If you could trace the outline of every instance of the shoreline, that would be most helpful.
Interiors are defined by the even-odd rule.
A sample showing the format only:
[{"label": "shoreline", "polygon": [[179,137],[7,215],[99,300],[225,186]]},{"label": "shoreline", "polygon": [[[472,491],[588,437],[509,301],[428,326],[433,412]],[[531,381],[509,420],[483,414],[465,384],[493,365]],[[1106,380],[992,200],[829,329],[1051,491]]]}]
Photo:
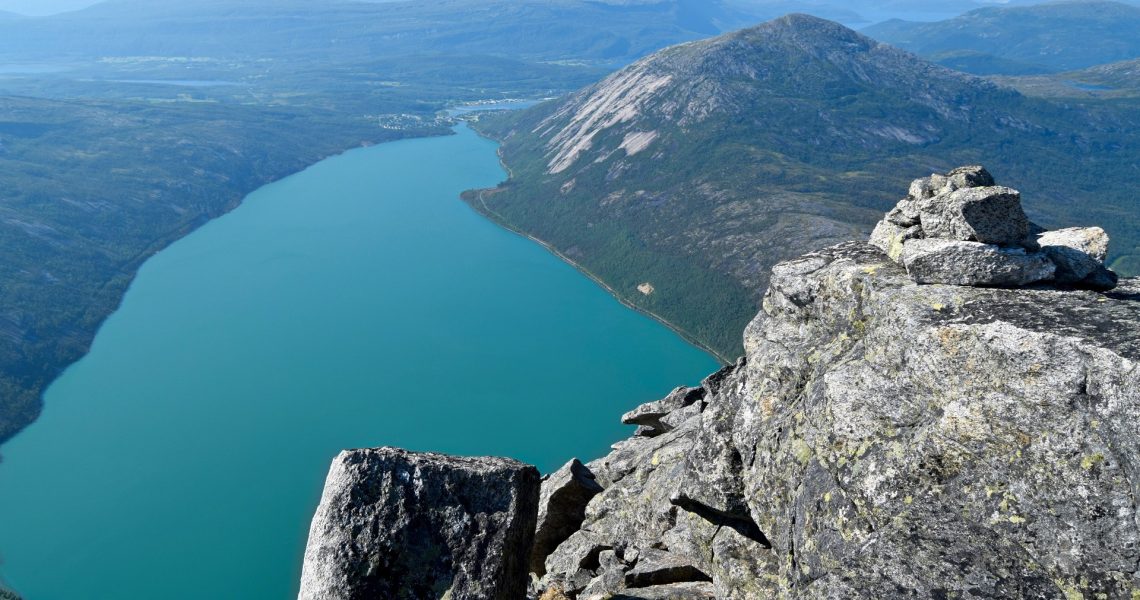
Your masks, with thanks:
[{"label": "shoreline", "polygon": [[[729,365],[735,362],[722,355],[697,339],[684,329],[650,310],[637,306],[600,278],[582,265],[565,255],[548,242],[518,228],[506,220],[503,216],[488,207],[483,196],[490,188],[471,190],[479,201],[482,209],[470,202],[465,202],[477,212],[504,229],[538,244],[552,254],[571,266],[603,289],[623,305],[662,324],[687,342],[707,353],[723,365]],[[507,174],[507,181],[514,179],[513,171],[503,158],[502,149],[502,141],[486,134],[467,122],[466,126],[480,137],[497,143],[496,153],[501,167]]]},{"label": "shoreline", "polygon": [[[484,194],[492,188],[483,189],[470,190],[475,196],[482,208],[469,201],[464,202],[474,210],[502,228],[539,245],[550,253],[569,265],[603,289],[624,306],[654,320],[671,330],[685,341],[705,352],[723,365],[729,365],[736,362],[725,357],[697,339],[687,331],[654,312],[634,304],[598,276],[557,249],[550,243],[516,227],[486,204]],[[505,162],[501,152],[501,141],[487,135],[468,124],[467,127],[481,137],[500,145],[496,151],[502,169],[507,173],[509,182],[513,177],[513,172]]]},{"label": "shoreline", "polygon": [[482,206],[483,210],[472,205],[473,209],[504,229],[538,244],[553,255],[569,265],[607,292],[616,300],[624,306],[654,320],[671,330],[687,342],[707,353],[723,365],[729,365],[734,363],[697,339],[688,332],[657,314],[649,310],[633,304],[598,276],[545,241],[517,228],[508,222],[498,213],[492,210],[486,205],[483,195],[487,190],[475,190],[477,199]]}]

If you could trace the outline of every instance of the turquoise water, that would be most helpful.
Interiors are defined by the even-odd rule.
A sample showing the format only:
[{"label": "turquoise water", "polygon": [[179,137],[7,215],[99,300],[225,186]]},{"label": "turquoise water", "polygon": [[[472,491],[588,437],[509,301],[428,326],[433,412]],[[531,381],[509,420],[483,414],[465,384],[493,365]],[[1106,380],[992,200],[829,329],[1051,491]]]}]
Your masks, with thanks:
[{"label": "turquoise water", "polygon": [[572,456],[595,457],[630,430],[616,423],[622,411],[704,377],[717,365],[664,327],[623,307],[594,284],[537,246],[486,221],[456,199],[462,189],[493,185],[503,178],[492,144],[464,128],[456,136],[404,141],[349,152],[259,190],[234,212],[202,228],[146,262],[119,311],[106,322],[89,353],[48,390],[44,417],[0,450],[0,568],[4,581],[33,600],[88,598],[287,598],[295,595],[305,537],[330,459],[342,448],[385,445],[458,453],[514,456],[550,471]]}]

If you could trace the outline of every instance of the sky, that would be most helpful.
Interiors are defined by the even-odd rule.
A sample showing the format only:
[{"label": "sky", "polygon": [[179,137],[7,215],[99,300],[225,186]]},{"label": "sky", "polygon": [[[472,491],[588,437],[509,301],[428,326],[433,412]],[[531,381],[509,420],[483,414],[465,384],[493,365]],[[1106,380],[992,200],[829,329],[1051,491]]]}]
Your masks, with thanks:
[{"label": "sky", "polygon": [[95,4],[97,0],[0,0],[0,11],[6,11],[19,13],[27,15],[44,15],[76,10]]}]

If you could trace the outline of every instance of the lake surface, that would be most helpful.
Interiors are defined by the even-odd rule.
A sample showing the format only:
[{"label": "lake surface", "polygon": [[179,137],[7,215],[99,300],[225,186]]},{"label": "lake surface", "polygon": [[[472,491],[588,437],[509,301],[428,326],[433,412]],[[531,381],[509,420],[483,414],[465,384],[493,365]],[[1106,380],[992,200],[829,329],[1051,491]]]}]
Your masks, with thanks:
[{"label": "lake surface", "polygon": [[714,360],[657,323],[620,305],[599,287],[533,243],[488,223],[456,198],[462,189],[494,185],[504,178],[493,144],[462,127],[456,136],[398,142],[348,152],[255,192],[241,207],[173,245],[146,263],[117,313],[101,328],[90,354],[66,372],[47,392],[44,416],[0,450],[0,549],[3,580],[31,600],[87,598],[146,599],[210,598],[275,599],[295,597],[307,528],[331,458],[342,448],[390,445],[463,454],[507,455],[553,470],[571,457],[594,458],[632,430],[617,423],[621,413],[680,384],[692,384],[716,368]]}]

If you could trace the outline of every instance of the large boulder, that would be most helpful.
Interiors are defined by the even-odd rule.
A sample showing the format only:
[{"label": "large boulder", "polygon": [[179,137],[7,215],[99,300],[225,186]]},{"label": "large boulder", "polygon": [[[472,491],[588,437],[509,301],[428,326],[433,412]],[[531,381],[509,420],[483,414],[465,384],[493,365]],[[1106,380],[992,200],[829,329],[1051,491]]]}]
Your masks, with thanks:
[{"label": "large boulder", "polygon": [[1116,276],[1104,266],[1108,251],[1109,237],[1101,227],[1077,227],[1045,232],[1038,236],[1036,241],[1040,249],[1057,267],[1055,279],[1058,283],[1084,285],[1093,289],[1111,289],[1117,282]]},{"label": "large boulder", "polygon": [[1066,247],[1081,252],[1093,260],[1103,264],[1107,258],[1109,238],[1106,232],[1100,227],[1075,227],[1044,232],[1039,235],[1037,240],[1040,247],[1044,248],[1057,247]]},{"label": "large boulder", "polygon": [[539,473],[534,467],[503,458],[465,458],[383,448],[343,451],[332,463],[319,507],[313,519],[305,554],[299,599],[373,599],[410,600],[445,598],[452,600],[518,600],[527,594],[529,557],[535,529],[539,497]]},{"label": "large boulder", "polygon": [[909,275],[918,283],[934,283],[973,286],[1021,286],[1040,281],[1052,279],[1057,267],[1043,253],[1027,253],[1023,248],[1002,248],[994,245],[963,241],[938,239],[914,240],[904,246],[900,258]]}]

